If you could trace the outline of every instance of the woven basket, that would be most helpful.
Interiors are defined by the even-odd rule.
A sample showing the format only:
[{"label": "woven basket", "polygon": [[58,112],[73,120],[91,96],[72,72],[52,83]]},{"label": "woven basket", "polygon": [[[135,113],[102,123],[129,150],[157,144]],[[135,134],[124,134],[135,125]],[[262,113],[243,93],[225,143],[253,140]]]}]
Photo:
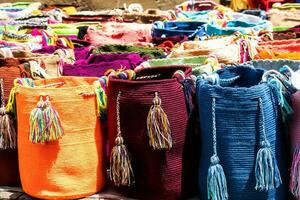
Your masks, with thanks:
[{"label": "woven basket", "polygon": [[[219,163],[223,168],[227,182],[224,184],[227,188],[229,199],[236,200],[252,200],[256,199],[263,200],[285,200],[287,197],[287,166],[285,154],[286,151],[284,137],[280,130],[280,115],[278,112],[277,102],[273,86],[266,83],[261,83],[263,72],[265,71],[244,65],[236,67],[230,67],[217,71],[218,77],[215,81],[220,84],[214,85],[209,81],[199,77],[197,81],[197,93],[200,118],[201,134],[201,158],[199,171],[200,173],[200,195],[201,199],[207,199],[209,192],[207,184],[209,184],[208,171],[212,169],[215,165],[210,163],[214,155],[219,157]],[[279,170],[283,183],[276,189],[256,190],[256,160],[258,152],[262,148],[259,143],[267,141],[270,143],[270,150],[273,154]],[[217,162],[213,158],[213,162]]]},{"label": "woven basket", "polygon": [[[188,132],[188,113],[185,98],[185,93],[180,82],[177,78],[172,78],[173,74],[178,70],[182,70],[185,76],[191,75],[191,68],[186,66],[170,66],[168,67],[159,67],[147,68],[142,70],[136,74],[136,80],[123,80],[111,78],[108,85],[108,126],[110,150],[115,144],[115,140],[117,132],[117,120],[118,115],[116,111],[117,101],[119,101],[119,108],[120,127],[125,144],[131,156],[132,168],[135,182],[132,186],[117,188],[121,193],[133,198],[144,199],[176,199],[182,196],[188,197],[195,194],[195,189],[196,185],[195,178],[197,174],[195,170],[198,162],[193,155],[197,154],[195,150],[198,146],[197,142],[193,137],[192,131]],[[170,124],[172,141],[174,141],[173,146],[170,150],[153,150],[149,143],[149,139],[147,133],[147,117],[156,92],[157,92],[161,100],[161,106],[166,114]],[[121,92],[119,100],[117,99],[119,92]]]},{"label": "woven basket", "polygon": [[[85,197],[94,194],[103,188],[105,183],[104,162],[104,141],[100,126],[100,120],[97,114],[96,97],[94,93],[94,89],[93,82],[97,80],[96,78],[65,77],[31,82],[36,86],[32,87],[17,84],[16,89],[16,103],[18,127],[18,141],[19,165],[22,187],[24,191],[31,196],[42,199],[71,199]],[[48,97],[58,113],[60,121],[64,131],[64,135],[59,140],[43,143],[32,143],[29,139],[30,126],[29,121],[33,109],[37,107],[37,103],[41,97]],[[22,83],[28,80],[21,79]]]}]

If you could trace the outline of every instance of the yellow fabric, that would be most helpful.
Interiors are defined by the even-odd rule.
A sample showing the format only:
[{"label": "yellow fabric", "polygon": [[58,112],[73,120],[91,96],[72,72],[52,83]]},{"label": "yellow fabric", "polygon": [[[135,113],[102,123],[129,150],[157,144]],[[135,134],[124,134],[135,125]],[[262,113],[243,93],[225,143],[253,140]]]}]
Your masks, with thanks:
[{"label": "yellow fabric", "polygon": [[76,8],[72,6],[68,7],[65,7],[61,10],[64,10],[62,11],[69,15],[76,14],[77,12]]}]

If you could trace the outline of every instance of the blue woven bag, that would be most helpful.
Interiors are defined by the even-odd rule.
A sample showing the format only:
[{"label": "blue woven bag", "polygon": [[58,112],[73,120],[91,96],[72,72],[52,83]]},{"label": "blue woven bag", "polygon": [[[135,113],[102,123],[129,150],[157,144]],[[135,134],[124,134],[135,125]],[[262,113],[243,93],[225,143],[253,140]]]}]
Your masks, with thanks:
[{"label": "blue woven bag", "polygon": [[227,22],[226,27],[222,27],[218,25],[217,25],[215,21],[212,21],[207,24],[207,35],[211,36],[218,35],[230,35],[236,33],[234,32],[239,32],[243,34],[249,34],[253,32],[258,32],[264,30],[270,30],[271,27],[269,22],[265,20],[262,20],[258,23],[248,23],[244,21],[240,20],[232,20]]},{"label": "blue woven bag", "polygon": [[280,125],[280,115],[278,106],[277,91],[276,87],[265,82],[261,82],[264,70],[258,69],[245,65],[241,65],[236,67],[228,67],[218,71],[204,79],[198,76],[197,83],[197,98],[200,118],[201,136],[201,153],[199,175],[200,195],[201,199],[218,200],[287,200],[287,167],[285,155],[284,136],[281,132]]},{"label": "blue woven bag", "polygon": [[205,23],[203,22],[164,22],[158,21],[153,24],[152,36],[155,37],[165,37],[182,36],[186,36],[190,39],[194,39],[195,37],[199,37],[204,36],[206,32],[205,29]]}]

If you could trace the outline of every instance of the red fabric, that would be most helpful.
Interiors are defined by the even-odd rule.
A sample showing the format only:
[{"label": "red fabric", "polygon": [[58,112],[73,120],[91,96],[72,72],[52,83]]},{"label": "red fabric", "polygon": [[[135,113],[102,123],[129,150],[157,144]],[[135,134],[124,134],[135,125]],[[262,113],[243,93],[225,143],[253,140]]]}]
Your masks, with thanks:
[{"label": "red fabric", "polygon": [[18,154],[16,149],[12,150],[10,149],[8,150],[0,150],[0,186],[18,186],[20,182],[18,164]]},{"label": "red fabric", "polygon": [[[131,81],[111,78],[108,87],[108,129],[109,149],[112,149],[117,132],[116,115],[116,101],[119,91],[122,91],[120,102],[120,112],[121,130],[125,145],[131,155],[133,169],[136,183],[132,186],[124,188],[119,188],[120,192],[127,196],[140,199],[177,199],[186,192],[181,189],[186,188],[190,189],[195,185],[188,174],[183,175],[183,171],[190,172],[197,180],[197,175],[189,168],[190,164],[182,161],[189,161],[193,160],[195,154],[192,153],[190,147],[186,148],[187,142],[192,141],[190,139],[184,140],[187,136],[188,124],[188,116],[183,88],[181,83],[177,79],[172,77],[175,71],[179,69],[183,70],[187,76],[191,74],[191,68],[182,66],[175,66],[171,67],[157,67],[144,69],[137,73],[137,77],[153,75],[162,75],[157,78],[151,80],[147,79]],[[154,150],[149,145],[149,140],[147,134],[147,127],[146,123],[147,117],[155,92],[158,92],[162,102],[161,106],[166,113],[170,123],[174,147],[170,151]],[[188,168],[183,170],[183,166]]]}]

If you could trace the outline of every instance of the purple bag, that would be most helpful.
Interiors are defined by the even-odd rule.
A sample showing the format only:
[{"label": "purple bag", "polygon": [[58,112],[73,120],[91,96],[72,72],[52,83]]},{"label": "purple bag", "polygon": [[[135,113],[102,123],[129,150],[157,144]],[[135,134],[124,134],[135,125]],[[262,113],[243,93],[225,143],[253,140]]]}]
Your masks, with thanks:
[{"label": "purple bag", "polygon": [[65,76],[79,76],[98,77],[103,76],[107,70],[112,69],[117,70],[121,68],[126,69],[133,69],[145,60],[145,58],[140,57],[140,55],[136,53],[130,53],[124,54],[126,53],[122,54],[101,54],[91,55],[87,60],[81,59],[83,60],[78,60],[74,65],[68,64],[63,65],[63,70],[62,74]]}]

